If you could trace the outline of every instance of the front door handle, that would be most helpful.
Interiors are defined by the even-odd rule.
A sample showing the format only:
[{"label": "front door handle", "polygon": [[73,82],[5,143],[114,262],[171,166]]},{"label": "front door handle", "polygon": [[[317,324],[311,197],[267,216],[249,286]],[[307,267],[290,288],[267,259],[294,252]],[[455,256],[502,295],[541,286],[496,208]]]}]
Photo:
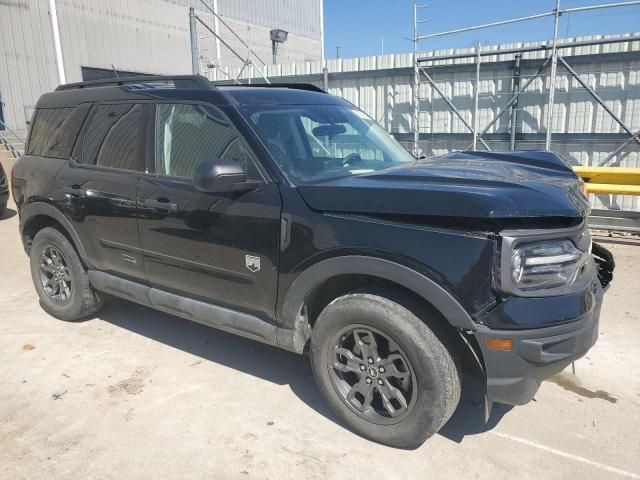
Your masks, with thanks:
[{"label": "front door handle", "polygon": [[62,189],[64,194],[69,196],[76,197],[85,197],[87,192],[86,189],[81,188],[76,185],[72,185],[74,186],[66,186]]},{"label": "front door handle", "polygon": [[143,204],[145,207],[154,209],[163,213],[177,213],[178,206],[174,203],[170,203],[168,200],[162,199],[146,199]]}]

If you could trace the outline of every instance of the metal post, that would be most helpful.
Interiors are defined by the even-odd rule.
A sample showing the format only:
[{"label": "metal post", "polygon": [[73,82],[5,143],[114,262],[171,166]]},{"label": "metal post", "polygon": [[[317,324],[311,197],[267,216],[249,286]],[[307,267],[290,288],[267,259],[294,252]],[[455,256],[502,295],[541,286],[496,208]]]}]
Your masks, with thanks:
[{"label": "metal post", "polygon": [[547,111],[547,127],[545,145],[545,150],[550,150],[551,142],[554,104],[555,88],[557,65],[557,44],[558,28],[560,12],[560,0],[556,0],[556,7],[554,11],[554,27],[552,43],[551,64],[549,95]]},{"label": "metal post", "polygon": [[465,32],[505,25],[553,16],[558,17],[565,13],[573,13],[605,8],[624,7],[640,5],[640,0],[629,1],[605,4],[571,8],[563,10],[559,10],[559,2],[557,2],[557,6],[554,11],[541,13],[532,15],[504,20],[478,25],[460,28],[457,29],[417,36],[418,41],[426,39],[445,36]]},{"label": "metal post", "polygon": [[60,35],[59,27],[56,4],[56,0],[49,0],[49,7],[53,34],[54,46],[58,75],[59,84],[65,84],[66,82],[63,59]]},{"label": "metal post", "polygon": [[640,130],[632,136],[608,155],[598,166],[605,166],[619,153],[628,145],[634,141],[637,141],[640,134]]},{"label": "metal post", "polygon": [[321,59],[323,63],[326,67],[325,59],[326,61],[325,48],[325,44],[324,9],[324,0],[320,0],[319,5],[320,26],[321,30],[320,33],[321,55]]},{"label": "metal post", "polygon": [[[539,68],[536,73],[532,76],[518,92],[515,96],[511,98],[498,114],[485,126],[478,136],[481,139],[488,131],[509,109],[513,103],[517,101],[519,97],[529,86],[544,70],[547,65],[550,61],[552,57],[548,57]],[[470,144],[467,148],[471,148]]]},{"label": "metal post", "polygon": [[[456,115],[469,131],[473,132],[473,128],[462,115],[452,102],[439,88],[434,81],[425,70],[421,68],[420,71],[426,78],[429,82],[432,87],[443,99],[447,104],[453,113]],[[491,152],[491,149],[487,143],[480,137],[478,139],[487,150]]]},{"label": "metal post", "polygon": [[479,97],[480,67],[481,63],[480,46],[479,41],[476,46],[476,62],[475,85],[474,98],[473,121],[473,139],[472,148],[474,151],[477,150],[478,131],[479,124],[478,111]]},{"label": "metal post", "polygon": [[[254,50],[250,48],[248,44],[226,23],[218,13],[217,0],[214,0],[214,5],[213,9],[209,6],[205,0],[200,0],[203,6],[205,6],[214,17],[214,26],[216,42],[217,55],[220,57],[220,44],[226,45],[219,32],[219,23],[222,23],[233,36],[239,41],[241,45],[245,46],[252,55],[265,67],[266,63],[262,59]],[[252,64],[258,68],[258,64]]]},{"label": "metal post", "polygon": [[196,17],[194,12],[194,8],[190,6],[189,11],[190,37],[191,49],[192,73],[196,75],[199,74],[198,42],[197,35]]},{"label": "metal post", "polygon": [[273,65],[277,64],[277,44],[275,40],[272,40],[272,63]]},{"label": "metal post", "polygon": [[413,102],[413,120],[412,124],[413,134],[413,152],[414,157],[418,157],[419,151],[419,120],[420,98],[420,67],[417,60],[417,4],[413,3],[413,57],[414,71]]},{"label": "metal post", "polygon": [[515,57],[513,73],[513,86],[512,90],[513,96],[517,99],[511,104],[510,133],[510,150],[514,152],[515,148],[517,122],[518,94],[520,87],[520,80],[521,72],[520,68],[521,54],[516,54]]},{"label": "metal post", "polygon": [[[213,0],[214,25],[214,29],[219,35],[220,29],[219,25],[218,8],[218,0]],[[221,54],[220,41],[216,36],[216,57],[220,62],[221,58]]]},{"label": "metal post", "polygon": [[[244,62],[247,60],[243,57],[234,49],[219,35],[212,29],[199,17],[195,14],[195,19],[208,31],[221,42],[221,44],[231,51],[236,57]],[[254,65],[265,81],[267,83],[271,83],[261,68],[255,63],[251,62]]]},{"label": "metal post", "polygon": [[325,66],[323,68],[323,90],[326,92],[328,92],[329,87],[328,78],[328,69],[325,62]]}]

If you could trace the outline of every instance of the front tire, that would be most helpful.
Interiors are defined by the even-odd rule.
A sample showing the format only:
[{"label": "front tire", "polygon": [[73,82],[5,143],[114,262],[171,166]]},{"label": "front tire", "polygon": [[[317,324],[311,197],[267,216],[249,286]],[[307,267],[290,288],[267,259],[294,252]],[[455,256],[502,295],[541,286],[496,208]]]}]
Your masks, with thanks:
[{"label": "front tire", "polygon": [[438,335],[415,314],[420,310],[410,299],[388,293],[353,293],[335,299],[320,314],[313,329],[310,349],[313,371],[321,392],[337,415],[354,431],[371,440],[394,447],[409,449],[417,448],[444,425],[457,406],[460,396],[460,382],[458,370],[445,332]]},{"label": "front tire", "polygon": [[67,321],[76,321],[87,317],[98,311],[102,305],[102,300],[96,291],[90,285],[86,271],[74,247],[61,232],[51,227],[45,227],[36,234],[30,249],[30,265],[33,282],[39,297],[41,307],[49,314],[59,319]]}]

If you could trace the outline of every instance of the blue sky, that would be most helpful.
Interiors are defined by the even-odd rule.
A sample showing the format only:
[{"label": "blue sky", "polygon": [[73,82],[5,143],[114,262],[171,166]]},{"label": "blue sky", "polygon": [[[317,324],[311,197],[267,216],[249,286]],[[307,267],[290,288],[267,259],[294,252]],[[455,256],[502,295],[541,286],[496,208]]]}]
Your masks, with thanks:
[{"label": "blue sky", "polygon": [[[404,38],[412,36],[412,0],[324,0],[325,54],[327,58],[336,58],[336,46],[340,46],[342,57],[350,57],[380,54],[381,48],[381,38],[384,38],[384,53],[410,52],[413,44]],[[550,11],[555,7],[555,0],[422,0],[418,3],[430,4],[427,8],[419,9],[419,18],[431,20],[418,28],[422,34],[444,31],[462,27]],[[422,41],[419,46],[419,50],[468,47],[480,42],[484,44],[509,43],[519,41],[547,40],[552,36],[553,18],[542,19]],[[561,37],[597,34],[640,32],[640,6],[632,6],[563,15],[560,20],[559,33]],[[615,0],[561,0],[561,9],[596,4],[611,3]]]}]

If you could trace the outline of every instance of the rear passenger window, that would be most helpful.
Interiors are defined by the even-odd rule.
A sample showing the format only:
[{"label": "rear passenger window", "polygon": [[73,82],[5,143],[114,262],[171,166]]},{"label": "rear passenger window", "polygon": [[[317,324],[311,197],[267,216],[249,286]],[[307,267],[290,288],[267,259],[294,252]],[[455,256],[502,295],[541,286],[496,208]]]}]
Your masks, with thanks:
[{"label": "rear passenger window", "polygon": [[49,157],[60,158],[69,158],[81,128],[91,107],[90,103],[78,105],[58,129],[53,134],[49,141],[44,155]]},{"label": "rear passenger window", "polygon": [[49,144],[56,136],[56,132],[60,132],[63,125],[74,109],[72,108],[58,108],[54,109],[37,109],[31,131],[28,144],[27,153],[31,155],[46,156]]},{"label": "rear passenger window", "polygon": [[113,105],[99,105],[96,110],[85,133],[84,140],[82,158],[83,163],[102,167],[141,171],[144,170],[144,106],[139,104],[117,104]]}]

